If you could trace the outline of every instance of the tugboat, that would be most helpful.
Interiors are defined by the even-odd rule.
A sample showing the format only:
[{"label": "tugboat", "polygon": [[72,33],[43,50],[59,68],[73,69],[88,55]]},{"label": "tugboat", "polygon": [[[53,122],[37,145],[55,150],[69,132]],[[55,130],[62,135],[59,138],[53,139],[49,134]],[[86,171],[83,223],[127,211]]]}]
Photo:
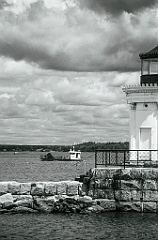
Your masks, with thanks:
[{"label": "tugboat", "polygon": [[69,156],[60,156],[62,155],[58,156],[59,155],[55,156],[54,153],[55,152],[50,152],[46,154],[41,156],[41,160],[44,161],[82,161],[81,156],[81,152],[80,150],[76,151],[74,145],[72,149],[70,149],[69,154]]}]

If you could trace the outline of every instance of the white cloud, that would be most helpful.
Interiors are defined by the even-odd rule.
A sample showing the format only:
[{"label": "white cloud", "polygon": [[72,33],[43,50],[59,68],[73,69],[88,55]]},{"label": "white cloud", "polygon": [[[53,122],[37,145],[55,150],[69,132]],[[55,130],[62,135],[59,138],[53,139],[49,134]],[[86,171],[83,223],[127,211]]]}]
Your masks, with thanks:
[{"label": "white cloud", "polygon": [[106,13],[101,12],[94,8],[82,8],[77,0],[68,1],[64,0],[52,1],[19,0],[9,1],[1,6],[0,27],[1,34],[0,39],[0,129],[2,133],[0,137],[1,143],[70,144],[74,142],[93,141],[121,141],[128,140],[128,108],[124,94],[121,89],[122,84],[139,84],[140,66],[139,56],[140,51],[148,51],[157,44],[157,30],[156,21],[158,17],[157,9],[151,8],[140,10],[139,14],[135,14],[135,11],[119,11],[119,15],[112,16]]}]

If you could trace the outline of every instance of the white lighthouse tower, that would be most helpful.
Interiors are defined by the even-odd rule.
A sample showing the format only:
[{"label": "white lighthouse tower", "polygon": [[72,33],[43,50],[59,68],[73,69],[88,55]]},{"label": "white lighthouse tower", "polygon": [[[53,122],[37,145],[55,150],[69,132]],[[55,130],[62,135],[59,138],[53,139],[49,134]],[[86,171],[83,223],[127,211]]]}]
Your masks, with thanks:
[{"label": "white lighthouse tower", "polygon": [[122,88],[126,95],[127,102],[130,106],[130,150],[144,150],[148,150],[151,160],[157,160],[157,155],[158,145],[158,45],[155,48],[148,52],[139,54],[141,61],[141,71],[140,84],[135,86],[125,86]]}]

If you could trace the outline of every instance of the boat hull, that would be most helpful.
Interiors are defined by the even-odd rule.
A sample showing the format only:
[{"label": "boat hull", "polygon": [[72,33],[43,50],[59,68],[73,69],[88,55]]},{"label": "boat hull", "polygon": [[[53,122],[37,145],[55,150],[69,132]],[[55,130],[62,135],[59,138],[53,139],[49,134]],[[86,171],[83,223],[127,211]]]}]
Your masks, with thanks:
[{"label": "boat hull", "polygon": [[49,158],[41,157],[41,161],[82,161],[82,159],[77,159],[79,160],[75,159],[68,159],[64,158],[66,159],[53,158]]},{"label": "boat hull", "polygon": [[82,159],[72,159],[68,157],[62,156],[53,156],[43,155],[45,156],[41,156],[41,161],[82,161]]}]

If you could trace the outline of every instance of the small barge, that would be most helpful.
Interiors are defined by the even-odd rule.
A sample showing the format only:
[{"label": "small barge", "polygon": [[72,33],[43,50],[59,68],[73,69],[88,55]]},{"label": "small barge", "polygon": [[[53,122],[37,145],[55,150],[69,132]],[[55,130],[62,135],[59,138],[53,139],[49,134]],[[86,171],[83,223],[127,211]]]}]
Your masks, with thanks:
[{"label": "small barge", "polygon": [[56,157],[54,152],[50,152],[46,154],[41,156],[41,160],[44,161],[82,161],[81,156],[81,152],[80,150],[76,151],[74,147],[74,145],[72,149],[70,149],[69,154],[69,156],[56,155]]}]

